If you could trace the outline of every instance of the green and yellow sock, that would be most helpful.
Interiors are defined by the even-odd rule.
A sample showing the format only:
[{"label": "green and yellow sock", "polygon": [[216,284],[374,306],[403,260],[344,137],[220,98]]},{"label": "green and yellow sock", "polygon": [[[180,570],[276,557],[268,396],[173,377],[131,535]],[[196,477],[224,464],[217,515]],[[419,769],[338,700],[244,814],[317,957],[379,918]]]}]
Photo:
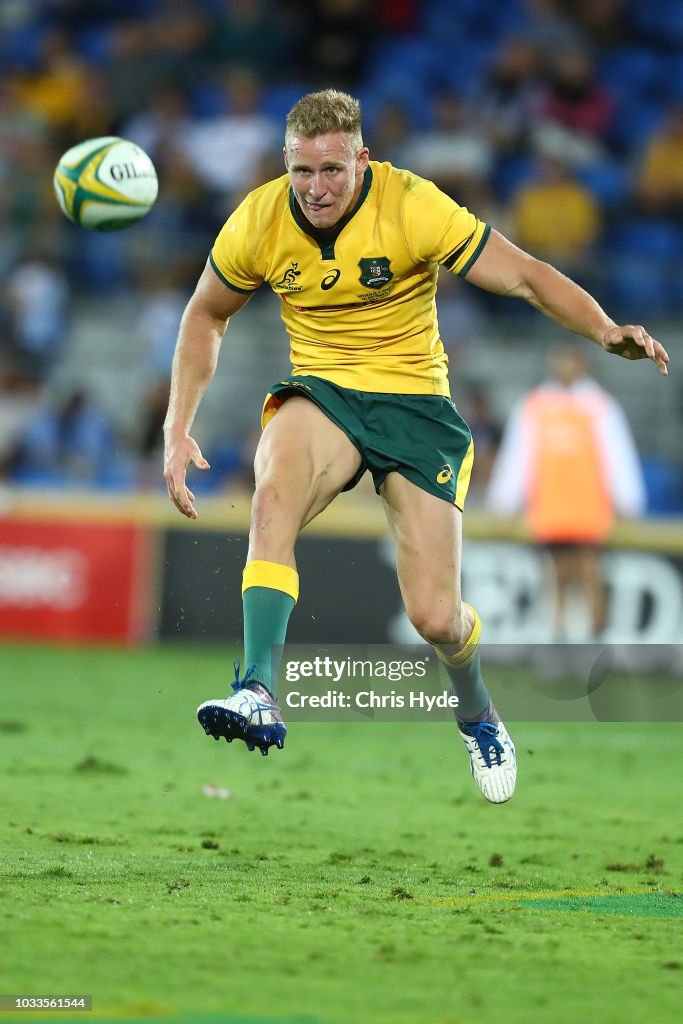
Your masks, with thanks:
[{"label": "green and yellow sock", "polygon": [[451,681],[453,693],[459,700],[456,716],[462,722],[472,722],[481,720],[489,714],[490,696],[482,678],[479,648],[482,628],[481,621],[476,611],[468,605],[474,613],[474,625],[465,646],[455,654],[449,654],[438,646],[434,646],[435,652],[444,665]]},{"label": "green and yellow sock", "polygon": [[244,667],[256,664],[255,677],[276,695],[278,673],[280,658],[274,656],[273,647],[284,645],[289,618],[298,598],[299,590],[299,574],[289,566],[261,560],[255,560],[248,563],[243,572]]}]

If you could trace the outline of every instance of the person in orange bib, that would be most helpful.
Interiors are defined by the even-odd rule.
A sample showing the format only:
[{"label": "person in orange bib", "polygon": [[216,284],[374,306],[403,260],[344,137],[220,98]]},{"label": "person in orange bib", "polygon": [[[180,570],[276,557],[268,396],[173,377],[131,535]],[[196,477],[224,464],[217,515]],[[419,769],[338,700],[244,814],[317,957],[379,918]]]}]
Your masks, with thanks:
[{"label": "person in orange bib", "polygon": [[550,555],[554,580],[554,623],[556,640],[567,639],[567,606],[571,591],[577,587],[587,608],[591,635],[587,639],[596,640],[604,629],[606,612],[605,589],[601,568],[601,547],[611,531],[616,515],[629,518],[641,516],[645,507],[645,490],[638,455],[626,417],[618,403],[588,375],[583,351],[572,342],[558,347],[551,357],[551,377],[521,399],[509,417],[490,480],[486,504],[499,515],[511,515],[524,511],[530,534]]}]

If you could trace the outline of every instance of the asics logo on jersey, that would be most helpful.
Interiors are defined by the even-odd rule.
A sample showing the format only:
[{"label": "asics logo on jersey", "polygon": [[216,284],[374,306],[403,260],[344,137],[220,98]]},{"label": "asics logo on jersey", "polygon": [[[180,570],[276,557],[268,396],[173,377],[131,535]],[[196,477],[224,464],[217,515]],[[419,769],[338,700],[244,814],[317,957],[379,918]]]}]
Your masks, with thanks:
[{"label": "asics logo on jersey", "polygon": [[452,479],[453,475],[453,470],[450,465],[446,464],[440,470],[436,477],[436,482],[440,484],[446,484]]},{"label": "asics logo on jersey", "polygon": [[291,265],[284,273],[281,279],[273,284],[273,288],[282,288],[291,291],[302,291],[301,287],[297,285],[296,280],[302,274],[298,269],[298,262],[291,260]]},{"label": "asics logo on jersey", "polygon": [[324,277],[321,283],[320,287],[326,291],[332,288],[338,281],[341,275],[341,271],[335,268]]}]

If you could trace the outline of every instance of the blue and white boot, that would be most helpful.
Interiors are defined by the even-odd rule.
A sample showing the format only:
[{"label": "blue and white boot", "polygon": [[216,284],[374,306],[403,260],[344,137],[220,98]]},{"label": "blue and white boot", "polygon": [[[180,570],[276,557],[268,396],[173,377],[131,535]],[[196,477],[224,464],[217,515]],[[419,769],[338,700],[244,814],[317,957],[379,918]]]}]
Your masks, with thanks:
[{"label": "blue and white boot", "polygon": [[250,666],[243,678],[239,678],[240,662],[235,660],[235,680],[232,684],[233,694],[225,699],[211,699],[201,704],[197,710],[197,718],[207,734],[218,740],[222,737],[228,742],[237,739],[244,741],[251,752],[258,746],[263,756],[267,755],[270,745],[283,749],[287,729],[283,721],[280,707],[276,699],[264,684],[252,678],[256,667]]},{"label": "blue and white boot", "polygon": [[487,720],[479,722],[458,722],[458,729],[469,754],[472,774],[483,796],[491,803],[499,804],[508,801],[514,793],[516,783],[517,767],[515,747],[510,736],[491,703]]}]

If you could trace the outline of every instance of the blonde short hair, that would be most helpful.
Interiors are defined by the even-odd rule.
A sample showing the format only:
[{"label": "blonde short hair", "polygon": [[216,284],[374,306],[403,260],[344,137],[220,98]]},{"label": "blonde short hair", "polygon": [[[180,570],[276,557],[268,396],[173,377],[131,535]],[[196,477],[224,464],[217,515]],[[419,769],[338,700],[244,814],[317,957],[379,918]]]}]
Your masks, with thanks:
[{"label": "blonde short hair", "polygon": [[346,132],[352,144],[358,150],[362,148],[361,109],[359,101],[349,94],[333,89],[326,89],[321,91],[305,95],[294,105],[287,115],[286,123],[285,144],[293,137],[311,138],[332,132]]}]

